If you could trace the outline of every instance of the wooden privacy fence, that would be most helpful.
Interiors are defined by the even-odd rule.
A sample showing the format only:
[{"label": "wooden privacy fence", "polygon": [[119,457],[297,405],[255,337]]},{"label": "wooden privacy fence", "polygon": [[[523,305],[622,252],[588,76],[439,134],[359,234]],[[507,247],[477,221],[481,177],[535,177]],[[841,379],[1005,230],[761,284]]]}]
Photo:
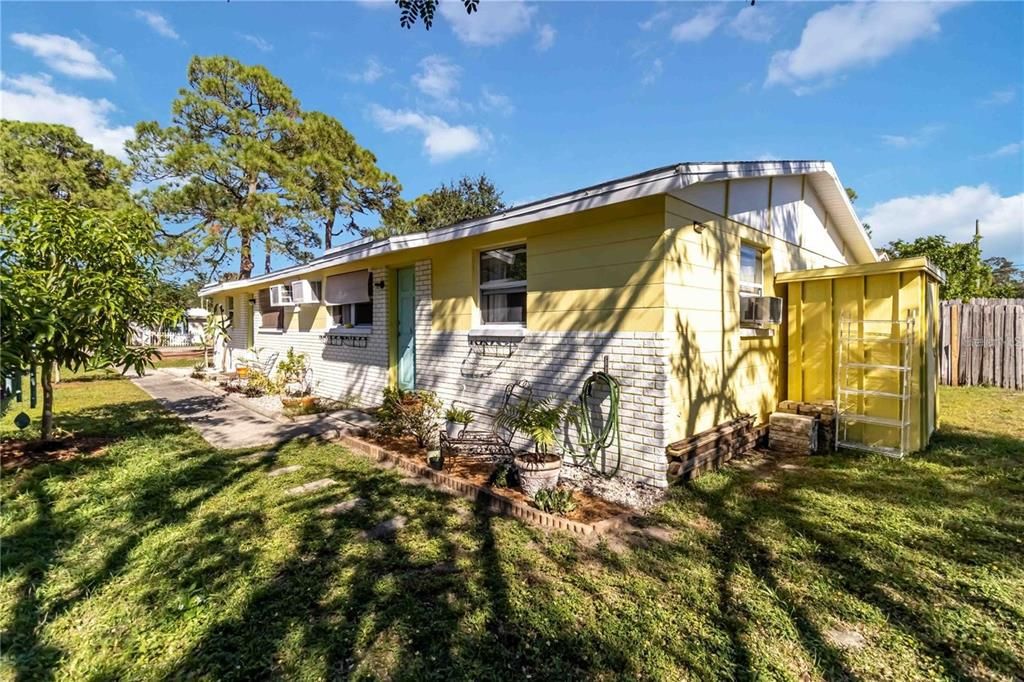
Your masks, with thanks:
[{"label": "wooden privacy fence", "polygon": [[1024,391],[1024,299],[971,299],[971,302],[946,301],[942,302],[940,357],[940,382],[947,385],[987,385]]}]

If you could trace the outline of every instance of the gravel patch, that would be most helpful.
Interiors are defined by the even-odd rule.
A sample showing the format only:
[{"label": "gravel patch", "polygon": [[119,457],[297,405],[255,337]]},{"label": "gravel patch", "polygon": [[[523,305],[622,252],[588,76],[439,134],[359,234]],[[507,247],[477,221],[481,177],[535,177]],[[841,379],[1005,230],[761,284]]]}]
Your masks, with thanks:
[{"label": "gravel patch", "polygon": [[608,479],[586,466],[579,466],[563,461],[560,478],[560,482],[566,487],[580,490],[594,496],[646,513],[665,498],[665,490],[650,485],[617,477]]},{"label": "gravel patch", "polygon": [[250,406],[257,411],[276,416],[283,416],[283,406],[279,397],[275,395],[266,395],[253,398],[242,396],[245,404]]}]

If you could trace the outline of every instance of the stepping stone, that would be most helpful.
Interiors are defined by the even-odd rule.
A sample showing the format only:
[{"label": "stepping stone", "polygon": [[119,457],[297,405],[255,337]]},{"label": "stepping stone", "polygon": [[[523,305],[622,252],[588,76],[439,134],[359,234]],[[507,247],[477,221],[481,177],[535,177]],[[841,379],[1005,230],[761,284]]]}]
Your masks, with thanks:
[{"label": "stepping stone", "polygon": [[827,639],[835,646],[845,649],[860,649],[864,647],[866,643],[865,637],[861,634],[853,630],[831,629],[824,633]]},{"label": "stepping stone", "polygon": [[291,465],[289,466],[282,467],[269,472],[267,475],[270,477],[275,477],[295,472],[301,469],[303,465]]},{"label": "stepping stone", "polygon": [[271,459],[276,457],[275,453],[268,451],[264,451],[243,456],[236,459],[239,462],[248,463],[261,461],[267,459]]},{"label": "stepping stone", "polygon": [[323,516],[337,516],[350,511],[365,504],[366,500],[362,498],[354,498],[349,500],[343,501],[323,508],[319,510],[319,514]]},{"label": "stepping stone", "polygon": [[334,480],[329,478],[325,478],[303,484],[286,490],[285,493],[292,496],[301,495],[321,490],[336,484]]},{"label": "stepping stone", "polygon": [[405,526],[407,522],[407,518],[400,515],[381,523],[369,530],[364,532],[362,536],[367,539],[377,540],[392,536],[399,530]]}]

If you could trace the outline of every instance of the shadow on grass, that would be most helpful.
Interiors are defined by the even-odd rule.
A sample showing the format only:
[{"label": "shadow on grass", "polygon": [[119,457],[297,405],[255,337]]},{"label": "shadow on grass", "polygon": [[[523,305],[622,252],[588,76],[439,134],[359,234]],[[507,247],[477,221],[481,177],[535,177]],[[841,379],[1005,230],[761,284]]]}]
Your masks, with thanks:
[{"label": "shadow on grass", "polygon": [[[207,447],[178,420],[142,401],[64,416],[82,429],[126,438],[105,457],[63,462],[20,473],[4,490],[25,521],[3,537],[3,575],[20,577],[2,640],[18,679],[53,679],[75,644],[47,635],[48,624],[95,598],[131,599],[130,608],[145,608],[162,627],[157,648],[174,654],[156,676],[243,679],[279,677],[426,679],[542,679],[793,676],[785,662],[762,660],[767,637],[781,636],[814,675],[834,680],[864,677],[857,652],[841,648],[828,636],[844,601],[863,605],[949,677],[976,677],[980,669],[1012,677],[1023,662],[996,639],[944,619],[951,596],[988,614],[1004,634],[1016,631],[1021,607],[959,576],[941,574],[958,566],[996,568],[1019,564],[1024,498],[1019,472],[1024,456],[1014,440],[955,432],[936,440],[936,447],[922,458],[899,463],[836,456],[806,460],[795,470],[764,472],[734,468],[677,490],[655,519],[673,526],[674,538],[640,541],[618,552],[544,534],[424,487],[403,485],[396,476],[329,453],[337,451],[312,441],[284,445],[262,460],[240,461]],[[112,499],[97,502],[97,524],[116,512],[124,530],[103,542],[101,556],[56,593],[50,582],[75,559],[67,554],[89,531],[75,512],[81,501],[61,494],[84,483],[110,486]],[[316,462],[293,480],[329,473],[338,485],[304,498],[283,495],[293,479],[266,479],[282,451],[294,462]],[[140,569],[142,551],[161,558],[151,586],[129,597],[109,592],[120,576]],[[137,677],[148,663],[128,655],[107,664],[110,677]],[[288,536],[289,550],[271,563],[261,561],[262,542],[275,534]],[[363,534],[399,514],[409,522],[395,537],[373,540]],[[355,497],[367,502],[333,518],[317,513],[326,505]],[[799,582],[804,572],[819,575],[832,591],[824,596]],[[194,614],[203,614],[204,627],[188,639],[176,632]],[[955,519],[943,525],[918,522],[935,513]],[[187,542],[167,530],[188,525]],[[696,532],[689,522],[703,517],[708,527]],[[209,606],[230,600],[240,605],[231,610]],[[878,516],[859,517],[861,508],[878,509]]]}]

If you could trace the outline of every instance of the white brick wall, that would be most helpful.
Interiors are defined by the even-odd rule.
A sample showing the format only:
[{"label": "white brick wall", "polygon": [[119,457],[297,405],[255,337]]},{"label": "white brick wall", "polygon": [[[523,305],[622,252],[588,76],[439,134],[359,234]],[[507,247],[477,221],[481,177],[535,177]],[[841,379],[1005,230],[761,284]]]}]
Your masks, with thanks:
[{"label": "white brick wall", "polygon": [[[667,362],[664,335],[660,333],[528,332],[520,341],[489,344],[471,340],[467,332],[436,332],[432,330],[430,296],[431,269],[428,260],[416,263],[417,298],[416,323],[417,387],[435,391],[447,404],[454,400],[490,411],[498,408],[505,385],[521,378],[532,383],[535,397],[546,397],[555,401],[576,400],[586,379],[594,372],[604,369],[604,360],[608,358],[608,372],[621,382],[620,413],[622,452],[620,475],[661,486],[666,485],[666,444],[665,417],[669,410],[667,388]],[[610,451],[607,456],[614,459],[616,452]]]},{"label": "white brick wall", "polygon": [[[506,385],[521,378],[533,384],[534,395],[556,401],[577,400],[584,381],[595,371],[603,370],[606,357],[609,372],[621,382],[620,422],[622,441],[621,476],[661,486],[666,486],[666,418],[671,411],[668,404],[666,343],[664,333],[529,332],[518,342],[488,343],[470,340],[468,332],[435,332],[432,327],[432,272],[430,260],[415,263],[416,387],[435,391],[448,404],[455,400],[489,412],[497,408]],[[255,345],[268,351],[275,350],[283,356],[289,346],[308,355],[317,394],[336,399],[349,399],[353,404],[366,407],[377,405],[388,380],[387,289],[374,289],[374,327],[365,348],[327,346],[321,339],[322,332],[260,333],[258,316],[255,321]],[[374,282],[388,282],[386,269],[372,270]],[[235,349],[245,349],[244,343],[233,339]]]},{"label": "white brick wall", "polygon": [[[360,347],[329,345],[322,338],[324,330],[275,332],[260,331],[258,310],[254,310],[255,346],[265,354],[276,350],[282,359],[289,347],[306,354],[311,370],[315,393],[328,398],[350,402],[353,406],[368,407],[380,404],[381,393],[388,383],[388,340],[387,269],[373,269],[373,313],[374,325],[367,339],[348,337]],[[385,289],[377,288],[378,282],[383,282]]]}]

